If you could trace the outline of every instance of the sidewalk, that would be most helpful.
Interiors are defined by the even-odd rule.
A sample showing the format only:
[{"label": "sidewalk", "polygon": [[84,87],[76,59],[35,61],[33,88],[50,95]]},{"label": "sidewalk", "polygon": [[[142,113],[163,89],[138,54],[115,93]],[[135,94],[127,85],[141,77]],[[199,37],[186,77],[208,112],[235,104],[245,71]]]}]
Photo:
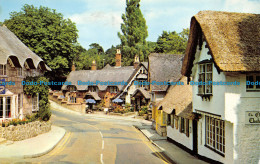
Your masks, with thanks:
[{"label": "sidewalk", "polygon": [[178,164],[186,164],[190,163],[195,164],[207,164],[207,163],[191,155],[187,152],[177,146],[172,143],[168,142],[166,137],[163,137],[158,134],[157,134],[155,130],[153,130],[151,125],[145,125],[141,126],[134,126],[139,130],[156,146],[161,149],[161,151],[173,161]]},{"label": "sidewalk", "polygon": [[62,128],[56,126],[52,126],[51,130],[47,133],[42,134],[32,138],[20,141],[9,141],[1,138],[0,141],[0,158],[8,158],[12,157],[29,158],[38,157],[48,153],[49,152],[56,146],[63,137],[65,134],[65,130]]}]

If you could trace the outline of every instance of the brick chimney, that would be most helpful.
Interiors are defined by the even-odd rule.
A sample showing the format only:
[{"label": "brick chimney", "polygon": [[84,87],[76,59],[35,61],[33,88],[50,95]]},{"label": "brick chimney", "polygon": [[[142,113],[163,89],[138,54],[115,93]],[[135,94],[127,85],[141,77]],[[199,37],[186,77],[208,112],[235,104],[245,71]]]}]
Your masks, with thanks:
[{"label": "brick chimney", "polygon": [[140,62],[139,60],[139,56],[137,55],[135,55],[134,64],[134,68],[135,70],[138,66]]},{"label": "brick chimney", "polygon": [[76,69],[74,61],[73,61],[71,69],[71,71],[75,71]]},{"label": "brick chimney", "polygon": [[96,65],[95,59],[92,63],[91,70],[97,70]]},{"label": "brick chimney", "polygon": [[114,66],[118,67],[121,67],[121,54],[120,49],[117,49],[117,52],[115,57],[116,61],[116,65]]}]

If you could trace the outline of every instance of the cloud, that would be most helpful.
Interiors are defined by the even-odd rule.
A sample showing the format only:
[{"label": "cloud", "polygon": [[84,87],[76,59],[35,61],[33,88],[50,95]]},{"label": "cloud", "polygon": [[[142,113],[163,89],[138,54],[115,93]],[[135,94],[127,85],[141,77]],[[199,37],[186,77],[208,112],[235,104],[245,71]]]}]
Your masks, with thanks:
[{"label": "cloud", "polygon": [[110,26],[112,27],[119,28],[121,23],[122,23],[121,14],[120,12],[111,12],[99,11],[96,11],[92,12],[86,12],[79,14],[75,14],[69,17],[70,19],[78,25],[85,25],[94,24]]},{"label": "cloud", "polygon": [[241,12],[256,13],[260,13],[260,4],[259,0],[226,0],[225,4],[224,5],[224,10],[237,12]]}]

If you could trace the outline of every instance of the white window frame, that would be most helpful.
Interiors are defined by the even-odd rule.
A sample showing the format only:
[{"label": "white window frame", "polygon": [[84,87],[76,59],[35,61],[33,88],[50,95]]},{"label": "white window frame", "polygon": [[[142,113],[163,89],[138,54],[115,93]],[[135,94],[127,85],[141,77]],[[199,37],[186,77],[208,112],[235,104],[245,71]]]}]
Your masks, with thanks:
[{"label": "white window frame", "polygon": [[[209,83],[207,82],[212,81],[213,77],[213,64],[211,63],[202,63],[204,64],[199,64],[199,73],[198,82],[202,82]],[[202,85],[198,85],[198,94],[203,95],[212,95],[213,91],[212,83],[210,84]],[[209,71],[207,66],[208,66],[211,65],[211,72],[210,69]],[[208,91],[207,89],[208,88],[212,91]],[[210,79],[209,77],[210,75]],[[203,89],[200,89],[201,88]]]},{"label": "white window frame", "polygon": [[223,120],[218,119],[213,117],[207,116],[205,116],[205,126],[206,126],[205,130],[206,135],[205,140],[205,145],[210,148],[219,153],[224,155],[225,153],[225,121]]},{"label": "white window frame", "polygon": [[36,95],[32,97],[32,111],[35,112],[39,111],[39,94],[37,93]]},{"label": "white window frame", "polygon": [[[248,74],[250,75],[246,75],[246,81],[249,81],[254,82],[259,81],[260,84],[260,75],[260,74]],[[246,85],[246,91],[260,91],[260,85]],[[249,80],[249,77],[253,77],[253,81]],[[252,86],[252,88],[248,88],[251,86]],[[255,79],[258,77],[259,79]]]},{"label": "white window frame", "polygon": [[70,97],[70,103],[76,103],[76,97]]},{"label": "white window frame", "polygon": [[0,65],[0,76],[6,76],[7,74],[7,68],[5,63],[5,65],[1,64]]},{"label": "white window frame", "polygon": [[23,75],[23,69],[20,67],[18,67],[16,68],[17,72],[17,76],[22,77]]}]

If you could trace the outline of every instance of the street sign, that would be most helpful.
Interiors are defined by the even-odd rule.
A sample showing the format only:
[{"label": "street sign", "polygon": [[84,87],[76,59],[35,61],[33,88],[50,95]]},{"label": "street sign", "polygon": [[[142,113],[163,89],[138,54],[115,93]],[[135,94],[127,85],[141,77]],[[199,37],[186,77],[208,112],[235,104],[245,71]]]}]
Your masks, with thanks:
[{"label": "street sign", "polygon": [[0,94],[5,94],[5,79],[0,79]]}]

